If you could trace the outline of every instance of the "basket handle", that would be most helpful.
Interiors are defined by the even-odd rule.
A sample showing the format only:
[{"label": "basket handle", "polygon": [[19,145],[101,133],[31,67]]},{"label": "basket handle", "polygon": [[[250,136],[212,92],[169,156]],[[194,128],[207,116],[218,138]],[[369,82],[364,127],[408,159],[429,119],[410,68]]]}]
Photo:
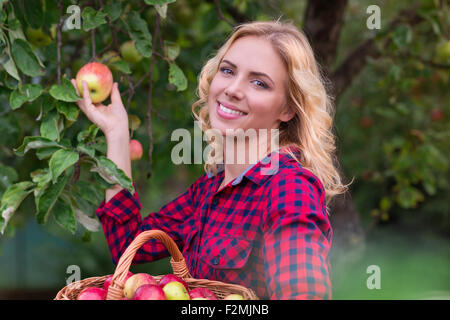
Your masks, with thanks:
[{"label": "basket handle", "polygon": [[111,284],[109,287],[106,300],[118,300],[122,299],[124,282],[136,253],[149,239],[156,239],[162,242],[163,244],[168,250],[171,256],[170,262],[175,275],[181,278],[192,278],[187,267],[185,260],[177,245],[171,237],[161,230],[149,230],[140,233],[130,244],[120,258],[112,278]]}]

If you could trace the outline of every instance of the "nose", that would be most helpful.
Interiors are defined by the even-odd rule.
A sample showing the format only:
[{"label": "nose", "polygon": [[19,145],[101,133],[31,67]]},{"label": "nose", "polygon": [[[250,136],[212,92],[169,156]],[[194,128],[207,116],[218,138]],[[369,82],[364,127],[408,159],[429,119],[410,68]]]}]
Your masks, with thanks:
[{"label": "nose", "polygon": [[230,98],[234,98],[238,100],[239,100],[243,99],[244,95],[244,93],[242,90],[242,85],[240,84],[240,80],[237,78],[233,80],[235,81],[230,82],[228,86],[225,89],[225,95],[229,97]]}]

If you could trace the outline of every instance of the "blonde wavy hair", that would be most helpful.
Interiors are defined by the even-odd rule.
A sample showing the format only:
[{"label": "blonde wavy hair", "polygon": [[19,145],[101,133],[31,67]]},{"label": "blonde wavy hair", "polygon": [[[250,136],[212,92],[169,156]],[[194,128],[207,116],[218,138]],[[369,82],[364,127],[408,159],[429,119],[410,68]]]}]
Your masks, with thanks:
[{"label": "blonde wavy hair", "polygon": [[[209,59],[200,72],[198,79],[197,95],[199,99],[192,104],[192,111],[204,132],[211,128],[208,111],[208,99],[210,84],[217,72],[220,63],[228,50],[237,39],[247,36],[257,36],[268,40],[282,59],[288,71],[287,106],[295,112],[295,116],[287,122],[281,122],[279,130],[279,148],[293,146],[301,150],[299,158],[289,150],[286,152],[306,169],[318,177],[325,189],[327,209],[329,215],[328,205],[333,197],[346,192],[351,182],[347,185],[343,185],[340,174],[334,164],[336,147],[333,126],[334,108],[331,96],[327,94],[326,87],[327,81],[322,74],[311,47],[305,35],[290,22],[282,22],[278,21],[251,22],[242,24],[235,27],[234,31],[218,51],[215,56]],[[217,163],[214,152],[214,148],[211,148],[204,170],[217,173]],[[213,141],[209,141],[210,146]]]}]

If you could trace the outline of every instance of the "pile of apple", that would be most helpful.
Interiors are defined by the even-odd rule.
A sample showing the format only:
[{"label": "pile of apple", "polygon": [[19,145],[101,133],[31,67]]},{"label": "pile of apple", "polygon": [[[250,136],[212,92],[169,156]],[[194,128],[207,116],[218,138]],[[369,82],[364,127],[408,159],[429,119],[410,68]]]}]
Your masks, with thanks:
[{"label": "pile of apple", "polygon": [[[179,277],[173,274],[168,274],[161,277],[159,281],[151,275],[146,273],[139,273],[135,274],[128,272],[125,282],[122,300],[219,300],[215,294],[210,290],[206,288],[200,287],[189,290],[187,283]],[[108,287],[111,285],[112,275],[109,275],[104,283],[103,288],[95,287],[88,287],[82,290],[78,295],[77,300],[105,300],[107,295]],[[229,294],[223,300],[244,300],[243,296],[239,294]]]}]

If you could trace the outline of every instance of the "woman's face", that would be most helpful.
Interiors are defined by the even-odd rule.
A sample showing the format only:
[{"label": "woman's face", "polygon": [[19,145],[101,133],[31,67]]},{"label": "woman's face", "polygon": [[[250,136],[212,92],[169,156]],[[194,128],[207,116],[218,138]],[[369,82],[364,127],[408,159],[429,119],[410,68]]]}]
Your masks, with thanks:
[{"label": "woman's face", "polygon": [[240,129],[246,130],[255,129],[258,134],[258,129],[267,129],[270,135],[270,129],[278,128],[281,121],[288,121],[293,115],[284,106],[286,95],[287,71],[282,60],[269,42],[265,39],[253,36],[246,36],[235,41],[225,55],[219,65],[219,69],[211,82],[208,101],[209,115],[212,128],[220,131],[224,136],[227,129],[235,130]]}]

